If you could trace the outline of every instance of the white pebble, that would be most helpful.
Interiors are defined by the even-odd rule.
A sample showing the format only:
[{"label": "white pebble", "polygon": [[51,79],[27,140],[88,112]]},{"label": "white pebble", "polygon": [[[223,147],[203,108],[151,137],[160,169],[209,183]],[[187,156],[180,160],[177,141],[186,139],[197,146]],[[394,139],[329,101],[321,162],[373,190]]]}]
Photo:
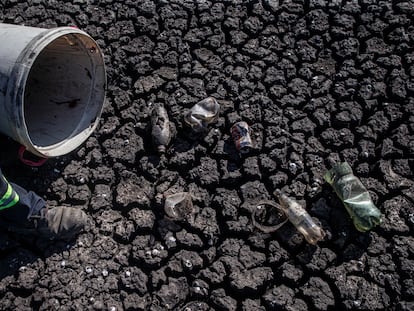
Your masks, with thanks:
[{"label": "white pebble", "polygon": [[87,274],[92,273],[93,269],[91,268],[93,267],[87,266],[85,268],[86,273],[89,273]]},{"label": "white pebble", "polygon": [[131,276],[131,272],[129,271],[125,271],[125,275],[126,277],[130,277]]},{"label": "white pebble", "polygon": [[62,261],[61,262],[61,267],[65,267],[66,265],[66,261],[64,260]]},{"label": "white pebble", "polygon": [[184,264],[187,268],[191,268],[193,265],[190,260],[186,259],[188,260],[184,260]]},{"label": "white pebble", "polygon": [[102,269],[102,275],[105,277],[107,277],[109,273],[105,268],[103,271]]}]

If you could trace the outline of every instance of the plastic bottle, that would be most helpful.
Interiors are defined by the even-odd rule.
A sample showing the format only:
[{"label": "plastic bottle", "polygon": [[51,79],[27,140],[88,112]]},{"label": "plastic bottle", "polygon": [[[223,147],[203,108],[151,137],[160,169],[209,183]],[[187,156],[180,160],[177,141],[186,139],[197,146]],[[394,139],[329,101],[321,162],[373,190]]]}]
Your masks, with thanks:
[{"label": "plastic bottle", "polygon": [[219,113],[220,106],[217,102],[214,97],[208,97],[194,105],[189,112],[184,115],[184,120],[194,131],[198,132],[202,132],[206,130],[208,125],[209,124],[217,120]]},{"label": "plastic bottle", "polygon": [[191,194],[187,192],[181,192],[169,195],[165,199],[164,207],[164,211],[167,216],[173,220],[183,220],[190,219],[194,212]]},{"label": "plastic bottle", "polygon": [[351,166],[347,162],[343,162],[336,165],[324,174],[324,178],[333,188],[340,199],[343,203],[351,218],[355,226],[358,231],[365,232],[371,229],[375,226],[381,224],[381,213],[377,207],[374,204],[368,191],[357,177],[353,173]]},{"label": "plastic bottle", "polygon": [[300,204],[294,200],[290,198],[281,192],[277,190],[274,194],[278,199],[282,209],[291,223],[296,227],[299,232],[303,234],[308,243],[315,245],[319,241],[324,238],[325,232],[317,225],[315,223],[312,218]]},{"label": "plastic bottle", "polygon": [[171,140],[170,122],[169,121],[168,114],[166,110],[162,104],[155,104],[151,114],[152,136],[153,143],[159,153],[165,153],[166,148],[169,144]]}]

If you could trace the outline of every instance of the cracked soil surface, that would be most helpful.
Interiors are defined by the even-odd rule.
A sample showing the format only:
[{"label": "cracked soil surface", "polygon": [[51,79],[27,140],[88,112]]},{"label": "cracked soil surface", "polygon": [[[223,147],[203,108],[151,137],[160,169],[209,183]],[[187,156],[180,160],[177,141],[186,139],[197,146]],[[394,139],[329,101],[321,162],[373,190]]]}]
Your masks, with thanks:
[{"label": "cracked soil surface", "polygon": [[[108,79],[107,97],[99,128],[81,147],[66,156],[50,159],[40,168],[28,168],[14,157],[17,144],[4,137],[1,141],[2,153],[8,154],[1,167],[9,179],[39,193],[51,205],[70,205],[83,209],[91,219],[87,230],[71,243],[36,241],[30,243],[3,232],[0,237],[0,310],[377,310],[414,310],[414,5],[413,1],[261,0],[254,1],[158,0],[100,0],[49,1],[43,0],[7,0],[0,3],[0,22],[47,28],[72,25],[84,30],[97,40],[105,56]],[[277,187],[303,203],[309,213],[317,219],[328,235],[316,246],[310,246],[289,222],[275,233],[262,233],[252,225],[251,214],[258,200],[275,200],[272,194]],[[383,215],[383,224],[364,234],[356,231],[344,208],[322,176],[335,162],[347,160],[369,191]],[[158,102],[164,104],[177,132],[164,158],[158,156],[151,143],[149,123],[152,106]],[[221,105],[220,116],[205,135],[194,135],[183,122],[183,114],[206,96],[214,96]],[[197,213],[193,222],[173,222],[165,219],[161,197],[170,187],[191,192]],[[255,148],[249,155],[240,157],[231,139],[230,126],[241,119],[252,127]]]}]

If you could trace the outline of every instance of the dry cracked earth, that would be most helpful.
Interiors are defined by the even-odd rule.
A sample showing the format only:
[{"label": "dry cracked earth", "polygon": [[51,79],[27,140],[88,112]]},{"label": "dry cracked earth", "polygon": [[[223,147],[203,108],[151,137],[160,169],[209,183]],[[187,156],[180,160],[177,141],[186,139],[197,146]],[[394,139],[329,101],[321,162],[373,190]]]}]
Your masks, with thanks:
[{"label": "dry cracked earth", "polygon": [[[2,231],[0,239],[0,310],[404,310],[414,310],[414,1],[373,1],[277,0],[245,1],[167,0],[153,1],[75,0],[70,2],[38,0],[5,0],[0,3],[0,22],[47,28],[74,25],[87,32],[97,40],[105,56],[108,79],[107,97],[99,128],[80,148],[65,156],[49,160],[40,168],[26,167],[15,158],[17,144],[2,136],[2,168],[9,179],[39,193],[51,205],[71,205],[84,210],[91,219],[86,231],[71,242],[26,241]],[[316,246],[309,245],[290,223],[274,233],[264,233],[252,226],[251,213],[259,199],[275,200],[271,193],[278,188],[300,201],[327,232],[325,239]],[[366,234],[356,231],[343,206],[322,176],[335,162],[347,160],[369,191],[383,215],[383,223]],[[152,145],[149,126],[152,104],[163,103],[177,131],[164,159],[160,158]],[[194,135],[183,121],[183,114],[196,103],[207,96],[214,96],[221,105],[220,117],[204,135]],[[161,197],[170,187],[191,192],[197,212],[194,222],[174,222],[165,218]],[[253,130],[255,148],[249,155],[240,157],[229,134],[231,125],[240,120],[248,122]]]}]

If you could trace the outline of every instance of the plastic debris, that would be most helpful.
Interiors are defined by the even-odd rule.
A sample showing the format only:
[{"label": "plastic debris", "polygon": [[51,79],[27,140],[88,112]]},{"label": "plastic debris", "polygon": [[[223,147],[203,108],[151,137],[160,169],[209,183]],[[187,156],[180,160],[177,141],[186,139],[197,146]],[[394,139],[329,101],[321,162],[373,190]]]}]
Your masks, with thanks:
[{"label": "plastic debris", "polygon": [[323,239],[326,233],[314,222],[312,218],[307,212],[299,203],[285,195],[285,194],[278,190],[274,194],[278,199],[280,203],[281,208],[284,212],[291,223],[296,227],[299,232],[303,234],[308,243],[315,245],[319,241]]},{"label": "plastic debris", "polygon": [[165,153],[166,148],[169,144],[171,140],[170,122],[168,117],[168,113],[162,104],[155,104],[151,114],[152,136],[152,140],[154,145],[159,153]]},{"label": "plastic debris", "polygon": [[[325,232],[317,225],[314,222],[312,218],[300,204],[279,191],[275,191],[275,195],[279,200],[280,204],[267,200],[260,201],[256,208],[252,214],[252,221],[254,226],[266,233],[271,233],[276,231],[282,227],[288,220],[296,227],[299,232],[303,234],[308,243],[315,245],[319,241],[325,236]],[[257,216],[260,212],[262,215],[268,215],[267,223],[271,222],[275,223],[275,218],[279,218],[277,224],[273,225],[263,225],[263,223],[258,223]],[[275,210],[283,213],[286,219],[280,222],[280,215],[276,215]],[[274,210],[272,215],[266,207],[266,206],[273,207],[270,211]]]},{"label": "plastic debris", "polygon": [[371,229],[375,226],[381,224],[381,213],[378,208],[374,205],[369,193],[360,180],[353,173],[351,166],[347,162],[343,162],[336,165],[324,174],[324,178],[333,188],[340,199],[343,203],[351,218],[355,226],[358,231],[365,232]]},{"label": "plastic debris", "polygon": [[268,200],[261,200],[258,204],[252,213],[252,222],[254,226],[260,230],[265,233],[271,233],[276,231],[285,224],[288,220],[285,214],[278,204]]},{"label": "plastic debris", "polygon": [[215,98],[209,97],[194,105],[189,112],[184,115],[184,120],[194,131],[198,132],[202,132],[206,130],[208,125],[209,124],[214,122],[218,119],[220,106],[217,102]]},{"label": "plastic debris", "polygon": [[231,132],[232,138],[235,144],[236,148],[240,153],[245,154],[249,152],[253,146],[251,138],[251,130],[247,123],[243,121],[242,121],[235,123],[231,128]]},{"label": "plastic debris", "polygon": [[184,220],[190,218],[193,214],[194,210],[192,201],[191,194],[187,192],[181,192],[169,195],[165,198],[164,209],[166,215],[173,220]]}]

